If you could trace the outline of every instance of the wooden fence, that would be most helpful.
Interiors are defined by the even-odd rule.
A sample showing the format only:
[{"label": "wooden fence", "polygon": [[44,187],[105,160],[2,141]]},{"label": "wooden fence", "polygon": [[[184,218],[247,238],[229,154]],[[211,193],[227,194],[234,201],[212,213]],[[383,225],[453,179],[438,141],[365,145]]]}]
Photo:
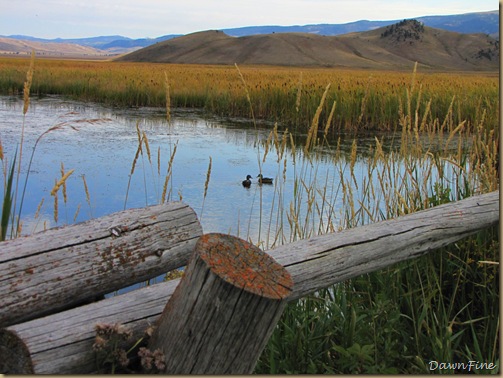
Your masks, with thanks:
[{"label": "wooden fence", "polygon": [[[499,222],[499,191],[432,208],[390,220],[298,241],[264,252],[240,239],[219,234],[204,235],[194,212],[184,204],[176,203],[126,211],[76,225],[50,230],[0,244],[0,373],[76,374],[91,373],[96,369],[93,347],[95,340],[95,325],[120,323],[129,327],[138,338],[149,325],[157,325],[149,345],[160,349],[170,358],[166,373],[229,373],[238,374],[251,372],[286,303],[347,279],[425,254]],[[184,278],[160,283],[94,302],[96,297],[186,265]]]}]

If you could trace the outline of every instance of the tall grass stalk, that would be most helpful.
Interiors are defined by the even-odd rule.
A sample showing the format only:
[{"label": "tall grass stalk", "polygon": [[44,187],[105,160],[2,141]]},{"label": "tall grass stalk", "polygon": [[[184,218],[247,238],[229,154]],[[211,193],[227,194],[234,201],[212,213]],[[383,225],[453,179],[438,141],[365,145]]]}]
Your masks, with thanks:
[{"label": "tall grass stalk", "polygon": [[204,206],[206,198],[210,180],[211,176],[212,163],[212,159],[210,155],[209,159],[209,163],[206,175],[206,178],[204,186],[203,203],[202,201],[201,213],[200,218],[202,218],[204,209]]},{"label": "tall grass stalk", "polygon": [[[164,183],[161,198],[161,203],[165,203],[167,199],[171,198],[172,189],[172,180],[171,180],[173,169],[173,163],[177,148],[177,143],[175,143],[172,150],[168,164],[167,172]],[[169,191],[168,193],[168,186],[171,185]]]},{"label": "tall grass stalk", "polygon": [[[499,245],[496,227],[418,259],[406,262],[335,285],[289,305],[271,338],[256,368],[256,373],[345,373],[389,374],[394,373],[429,373],[428,362],[477,361],[499,363],[499,296],[497,284],[499,277]],[[446,115],[440,119],[432,116],[432,102],[423,96],[423,87],[416,84],[416,73],[414,69],[411,87],[405,88],[407,100],[399,114],[401,130],[398,147],[387,147],[385,138],[377,138],[366,154],[357,153],[361,148],[355,138],[350,151],[343,153],[324,138],[321,143],[307,137],[303,148],[309,153],[301,157],[294,155],[294,199],[285,209],[291,238],[276,236],[276,240],[291,241],[334,230],[359,226],[395,217],[477,194],[495,190],[500,186],[496,160],[498,155],[499,131],[482,122],[477,125],[477,131],[471,132],[466,120],[458,121],[452,114],[454,95]],[[316,179],[320,176],[316,166],[308,163],[318,151],[332,150],[334,171],[328,173],[320,186]],[[338,202],[342,205],[339,214],[335,214]],[[286,233],[285,225],[281,224],[278,229]],[[482,372],[498,373],[499,368]]]},{"label": "tall grass stalk", "polygon": [[91,203],[91,199],[87,183],[85,176],[85,174],[82,174],[81,176],[82,178],[84,189],[86,200],[87,203],[89,207],[90,214],[90,218],[93,219],[93,212]]},{"label": "tall grass stalk", "polygon": [[[305,70],[299,79],[288,70],[275,68],[261,69],[235,67],[239,74],[237,79],[233,68],[169,66],[170,81],[176,82],[171,92],[165,72],[165,87],[162,91],[162,75],[144,77],[145,65],[114,65],[114,73],[106,77],[107,63],[93,64],[91,71],[66,63],[57,70],[46,61],[41,72],[46,75],[57,72],[57,80],[42,79],[36,84],[39,93],[64,93],[75,91],[76,97],[118,104],[153,105],[169,99],[172,106],[203,106],[216,114],[251,115],[255,125],[255,117],[270,118],[278,121],[263,145],[257,142],[257,163],[260,171],[267,159],[276,159],[277,171],[270,211],[265,208],[261,189],[250,207],[259,207],[259,233],[253,242],[265,248],[321,234],[392,218],[499,188],[498,161],[499,138],[497,97],[494,77],[451,75],[421,75],[414,69],[411,81],[408,75],[381,73],[368,78],[368,73],[347,71],[336,77],[332,70]],[[329,287],[289,305],[271,338],[257,366],[256,373],[428,373],[428,361],[435,359],[499,361],[499,245],[497,228],[492,228],[416,260],[409,261]],[[341,140],[331,138],[330,131],[397,130],[384,136],[376,135],[373,144],[363,145],[356,137],[348,150],[343,150]],[[137,125],[138,146],[131,168],[124,207],[127,203],[131,181],[138,159],[145,149],[152,168],[147,137]],[[176,143],[171,152],[161,198],[162,203],[172,196],[173,161],[177,147]],[[278,127],[290,124],[303,125],[308,134],[304,139]],[[204,188],[202,214],[211,176],[212,162],[210,157]],[[75,72],[84,72],[85,85],[76,81]],[[325,173],[317,162],[323,159],[331,164]],[[4,177],[11,177],[17,153],[8,173],[4,168]],[[125,90],[115,74],[126,78]],[[294,198],[287,200],[286,191],[292,189]],[[266,232],[262,232],[262,220],[268,223]],[[160,155],[158,151],[158,176],[160,171]],[[11,199],[4,194],[3,205]],[[87,185],[82,175],[89,205]],[[147,183],[144,166],[144,188]],[[189,84],[179,85],[184,79]]]},{"label": "tall grass stalk", "polygon": [[126,209],[129,193],[132,177],[135,171],[136,166],[138,159],[143,152],[143,151],[142,147],[143,143],[141,132],[139,126],[139,120],[136,124],[136,128],[138,140],[138,144],[136,152],[132,163],[127,186],[124,205],[124,210]]},{"label": "tall grass stalk", "polygon": [[[26,117],[26,113],[28,112],[30,101],[30,91],[33,79],[35,55],[35,51],[32,50],[29,68],[26,75],[26,80],[23,87],[23,117],[19,148],[19,156],[17,160],[18,167],[16,177],[16,183],[14,188],[13,201],[12,198],[12,194],[7,194],[3,199],[8,198],[11,202],[10,206],[6,207],[5,210],[10,212],[15,211],[11,214],[6,214],[7,219],[11,218],[11,223],[14,228],[15,222],[15,213],[16,209],[19,184],[19,180],[21,175],[21,166],[23,155],[24,136]],[[15,237],[17,236],[20,225],[19,223],[24,199],[24,190],[22,195],[18,213],[18,218],[15,229],[11,228],[11,234]],[[28,178],[28,171],[25,182],[25,188]],[[2,219],[4,218],[4,214],[2,214]],[[3,227],[8,227],[7,225],[3,225]],[[4,233],[2,230],[2,236]],[[5,240],[5,237],[1,240]],[[16,154],[17,156],[17,149]]]}]

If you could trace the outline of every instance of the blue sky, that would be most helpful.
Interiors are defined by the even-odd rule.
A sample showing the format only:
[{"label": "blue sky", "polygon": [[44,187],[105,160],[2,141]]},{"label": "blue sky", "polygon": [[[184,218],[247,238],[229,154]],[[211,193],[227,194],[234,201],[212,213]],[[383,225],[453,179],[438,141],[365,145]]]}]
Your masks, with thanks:
[{"label": "blue sky", "polygon": [[184,34],[204,30],[263,25],[301,25],[323,23],[346,23],[361,20],[391,20],[433,15],[456,14],[494,10],[499,9],[499,1],[491,0],[363,0],[220,0],[89,0],[83,1],[61,0],[0,0],[0,35],[27,35],[44,38],[77,38],[107,35],[121,35],[133,38],[156,37],[168,34]]}]

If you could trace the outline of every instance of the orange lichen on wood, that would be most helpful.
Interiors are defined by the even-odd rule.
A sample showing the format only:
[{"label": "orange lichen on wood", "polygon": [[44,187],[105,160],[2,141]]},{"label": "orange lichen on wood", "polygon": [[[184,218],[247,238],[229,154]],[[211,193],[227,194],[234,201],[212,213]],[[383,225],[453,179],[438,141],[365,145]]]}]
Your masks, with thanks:
[{"label": "orange lichen on wood", "polygon": [[196,246],[196,250],[201,258],[209,267],[212,272],[233,285],[255,294],[274,299],[283,299],[289,295],[293,287],[293,281],[288,271],[271,257],[257,247],[243,240],[224,234],[212,233],[201,236]]}]

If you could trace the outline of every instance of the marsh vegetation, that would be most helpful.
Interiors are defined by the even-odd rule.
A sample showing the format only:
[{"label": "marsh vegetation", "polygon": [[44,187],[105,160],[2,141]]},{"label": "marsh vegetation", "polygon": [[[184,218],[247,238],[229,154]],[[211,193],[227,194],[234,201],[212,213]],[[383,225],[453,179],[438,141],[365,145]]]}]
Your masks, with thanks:
[{"label": "marsh vegetation", "polygon": [[[256,172],[243,171],[229,190],[246,192],[241,183],[248,173],[274,175],[273,186],[256,189],[248,207],[257,220],[255,232],[249,232],[250,217],[238,217],[239,224],[231,231],[265,249],[312,236],[376,222],[499,188],[499,114],[497,74],[422,74],[418,72],[378,72],[325,69],[293,69],[270,67],[217,67],[47,60],[37,61],[33,79],[26,79],[27,61],[3,58],[0,62],[0,92],[12,96],[22,94],[25,81],[33,95],[59,94],[80,101],[91,101],[115,107],[162,107],[165,129],[173,128],[177,108],[203,108],[206,114],[250,119],[239,128],[251,138],[248,143]],[[428,373],[428,361],[450,362],[459,361],[499,362],[499,249],[498,230],[494,228],[421,258],[338,284],[289,305],[255,369],[257,373]],[[143,192],[155,193],[151,202],[189,198],[174,182],[175,168],[183,145],[148,136],[150,131],[139,122],[129,129],[135,142],[123,193],[125,207],[132,202],[130,181],[139,176]],[[11,145],[0,149],[3,169],[3,201],[2,228],[11,238],[20,234],[20,200],[38,193],[23,193],[22,180],[30,174],[29,167],[23,174],[19,164],[25,153]],[[218,165],[218,149],[201,159],[197,211],[202,220],[211,219],[209,199],[225,168]],[[101,210],[92,207],[86,181],[75,176],[65,163],[61,168],[51,193],[55,214],[59,210],[56,193],[71,197],[65,185],[78,180],[95,217]],[[23,114],[29,119],[28,98],[24,98]],[[59,132],[53,125],[47,132]],[[59,126],[76,127],[74,122]]]}]

